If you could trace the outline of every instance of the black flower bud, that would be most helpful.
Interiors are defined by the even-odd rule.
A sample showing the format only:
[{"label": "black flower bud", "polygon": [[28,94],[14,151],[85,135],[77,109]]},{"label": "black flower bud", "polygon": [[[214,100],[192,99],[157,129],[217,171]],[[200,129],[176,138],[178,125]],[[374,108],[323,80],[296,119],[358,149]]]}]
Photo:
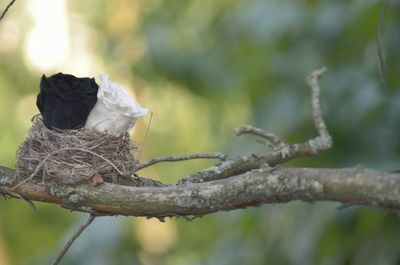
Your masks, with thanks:
[{"label": "black flower bud", "polygon": [[38,94],[36,104],[42,115],[44,124],[49,129],[77,129],[84,126],[91,110],[94,106],[97,100],[97,96],[98,86],[93,78],[78,78],[72,75],[59,73],[48,78],[44,75],[42,76],[40,84],[40,93]]}]

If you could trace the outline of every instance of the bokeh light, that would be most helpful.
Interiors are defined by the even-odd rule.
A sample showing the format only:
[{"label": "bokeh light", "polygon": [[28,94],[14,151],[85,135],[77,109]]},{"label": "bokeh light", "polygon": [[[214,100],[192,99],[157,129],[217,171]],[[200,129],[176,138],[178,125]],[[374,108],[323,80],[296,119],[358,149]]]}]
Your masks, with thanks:
[{"label": "bokeh light", "polygon": [[27,63],[43,72],[57,69],[64,65],[68,59],[70,54],[70,37],[69,20],[67,14],[67,6],[65,0],[33,0],[28,3],[29,12],[32,18],[33,22],[32,28],[28,34],[26,41],[25,48]]}]

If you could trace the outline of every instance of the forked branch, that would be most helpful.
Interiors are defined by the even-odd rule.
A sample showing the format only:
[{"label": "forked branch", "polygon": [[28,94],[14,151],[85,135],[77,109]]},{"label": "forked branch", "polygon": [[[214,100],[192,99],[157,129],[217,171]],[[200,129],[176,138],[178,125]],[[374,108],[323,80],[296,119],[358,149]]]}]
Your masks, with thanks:
[{"label": "forked branch", "polygon": [[[77,211],[88,212],[94,215],[115,215],[142,216],[163,218],[167,216],[199,216],[217,211],[230,210],[267,203],[288,202],[294,200],[317,201],[324,200],[371,206],[377,206],[389,209],[400,209],[400,174],[368,170],[363,168],[335,169],[322,169],[292,168],[282,169],[275,167],[296,157],[314,155],[331,147],[332,141],[322,116],[320,101],[320,90],[318,79],[325,70],[323,68],[312,73],[307,80],[312,92],[312,102],[314,122],[319,136],[302,143],[289,144],[272,134],[251,126],[242,126],[236,130],[237,135],[252,134],[270,142],[273,148],[269,154],[228,158],[219,153],[157,158],[142,164],[142,168],[166,161],[174,161],[198,158],[214,158],[222,160],[219,164],[199,171],[180,180],[177,185],[165,185],[152,181],[139,181],[147,184],[133,187],[107,183],[103,183],[99,185],[83,184],[72,186],[55,181],[23,183],[12,191],[24,199],[58,204],[65,208]],[[7,197],[14,193],[8,193],[16,183],[16,176],[13,170],[0,167],[0,192]],[[146,179],[136,176],[132,178]]]},{"label": "forked branch", "polygon": [[309,75],[307,79],[307,83],[311,90],[311,100],[314,123],[318,133],[318,136],[303,143],[291,144],[287,143],[277,136],[262,129],[254,127],[250,125],[245,125],[240,127],[235,130],[236,135],[250,134],[260,137],[269,142],[273,152],[267,155],[251,155],[232,159],[225,161],[220,164],[207,169],[202,170],[184,178],[178,182],[178,184],[189,183],[196,183],[229,177],[266,166],[272,168],[285,162],[301,156],[310,156],[318,154],[321,151],[329,149],[332,145],[331,137],[328,131],[322,115],[322,111],[320,101],[320,92],[319,79],[326,70],[323,66],[321,69],[316,70]]}]

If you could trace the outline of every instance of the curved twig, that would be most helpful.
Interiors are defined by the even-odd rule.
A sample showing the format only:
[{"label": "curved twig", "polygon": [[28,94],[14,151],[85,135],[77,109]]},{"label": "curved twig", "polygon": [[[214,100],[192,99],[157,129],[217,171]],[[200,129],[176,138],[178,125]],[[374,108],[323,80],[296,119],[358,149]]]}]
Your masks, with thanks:
[{"label": "curved twig", "polygon": [[9,3],[4,10],[0,16],[0,21],[2,20],[10,8],[14,3],[16,0],[13,0],[9,2]]},{"label": "curved twig", "polygon": [[280,145],[285,142],[277,136],[271,133],[269,133],[265,131],[262,129],[254,127],[250,125],[244,125],[240,127],[235,129],[234,131],[236,135],[236,136],[240,136],[244,134],[249,134],[258,136],[263,138],[269,141],[272,145],[276,146]]},{"label": "curved twig", "polygon": [[92,151],[85,149],[81,148],[77,148],[71,147],[73,148],[66,147],[68,148],[63,148],[55,151],[46,156],[36,167],[33,173],[28,177],[24,179],[14,186],[13,189],[17,188],[20,185],[27,182],[31,181],[35,175],[36,175],[47,160],[52,156],[60,152],[65,151],[72,150],[76,150],[89,153],[100,158],[111,165],[120,175],[124,175],[123,174],[112,162],[100,155]]},{"label": "curved twig", "polygon": [[74,242],[88,226],[92,223],[96,216],[94,215],[90,215],[89,219],[86,222],[86,223],[81,226],[76,233],[74,233],[72,237],[71,237],[63,248],[54,260],[53,259],[52,265],[58,265],[61,260],[67,252]]},{"label": "curved twig", "polygon": [[187,155],[177,156],[170,156],[158,157],[145,162],[140,164],[136,169],[135,171],[138,171],[142,169],[153,165],[162,162],[172,162],[188,160],[197,159],[215,159],[224,160],[228,157],[225,154],[217,152],[213,153],[200,153]]},{"label": "curved twig", "polygon": [[311,99],[313,111],[313,117],[315,126],[320,136],[309,141],[310,146],[314,149],[314,153],[328,149],[332,146],[332,139],[330,135],[322,115],[322,110],[320,100],[320,91],[319,80],[322,75],[327,71],[327,67],[323,67],[317,70],[316,70],[307,77],[307,83],[312,90]]}]

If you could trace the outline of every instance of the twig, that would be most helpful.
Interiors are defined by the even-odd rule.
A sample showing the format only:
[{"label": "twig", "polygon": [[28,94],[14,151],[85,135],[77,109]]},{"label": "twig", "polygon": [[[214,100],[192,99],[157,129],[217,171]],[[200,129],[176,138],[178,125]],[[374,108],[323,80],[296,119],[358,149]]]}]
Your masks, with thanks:
[{"label": "twig", "polygon": [[[244,172],[248,169],[252,169],[260,167],[259,159],[252,156],[247,156],[245,157],[239,157],[225,161],[219,164],[206,169],[201,170],[191,175],[183,177],[182,179],[178,181],[177,185],[180,185],[188,183],[200,183],[218,179],[226,178],[234,175],[238,172]],[[250,162],[257,161],[255,165]]]},{"label": "twig", "polygon": [[277,136],[271,133],[265,131],[259,128],[249,125],[245,125],[235,129],[235,132],[238,137],[239,136],[245,134],[250,134],[262,137],[268,141],[269,142],[263,143],[271,147],[278,155],[282,156],[282,158],[290,158],[294,155],[291,152],[291,145],[285,142]]},{"label": "twig", "polygon": [[309,75],[306,80],[308,84],[312,91],[311,97],[313,112],[313,117],[315,126],[319,134],[319,136],[313,139],[310,139],[307,144],[310,149],[310,153],[305,155],[314,155],[321,151],[328,149],[332,146],[332,139],[330,135],[322,115],[322,111],[320,99],[320,91],[319,80],[323,73],[327,71],[327,67],[323,67],[317,70],[316,70]]},{"label": "twig", "polygon": [[16,192],[12,191],[7,189],[7,190],[0,188],[0,195],[4,196],[5,200],[7,197],[7,195],[11,197],[12,197],[23,200],[25,202],[35,211],[37,210],[37,208],[31,200],[25,198]]},{"label": "twig", "polygon": [[137,160],[138,159],[140,162],[140,158],[144,147],[146,143],[147,138],[149,131],[152,121],[153,116],[153,112],[151,112],[149,123],[147,127],[145,136],[143,141],[143,145],[142,143],[141,148],[139,152]]},{"label": "twig", "polygon": [[2,20],[5,15],[8,11],[11,6],[13,5],[16,0],[12,0],[6,7],[2,13],[0,17],[0,21]]},{"label": "twig", "polygon": [[202,153],[186,155],[178,156],[170,156],[158,157],[150,160],[139,165],[137,169],[135,171],[141,170],[142,169],[153,165],[157,163],[164,162],[171,162],[188,160],[195,159],[215,159],[224,160],[228,157],[226,155],[218,152],[214,152],[216,153]]},{"label": "twig", "polygon": [[[44,166],[44,163],[52,156],[60,152],[70,150],[76,150],[89,153],[102,159],[107,162],[121,175],[123,175],[123,173],[110,161],[102,156],[95,153],[86,149],[80,148],[62,148],[51,153],[44,158],[37,166],[32,174],[28,177],[21,181],[16,185],[12,188],[14,189],[23,184],[33,179],[33,178],[39,171],[42,166]],[[44,180],[44,175],[43,178]]]},{"label": "twig", "polygon": [[60,252],[54,260],[53,259],[52,265],[56,265],[59,264],[59,263],[71,246],[74,242],[88,226],[92,223],[96,216],[92,214],[86,222],[86,223],[81,226],[75,234],[69,239],[67,243]]},{"label": "twig", "polygon": [[385,13],[387,9],[388,3],[389,5],[389,0],[384,0],[383,2],[383,6],[380,13],[379,17],[375,34],[376,49],[377,51],[378,59],[379,65],[378,63],[381,82],[383,83],[385,79],[384,77],[385,75],[385,63],[384,61],[382,48],[381,41],[381,32],[383,28],[383,25]]},{"label": "twig", "polygon": [[276,145],[281,145],[283,142],[279,137],[271,133],[269,133],[261,129],[254,127],[250,125],[244,125],[234,130],[234,131],[237,137],[238,136],[245,134],[250,134],[254,135],[259,136],[267,140],[273,144],[273,145],[278,146]]}]

